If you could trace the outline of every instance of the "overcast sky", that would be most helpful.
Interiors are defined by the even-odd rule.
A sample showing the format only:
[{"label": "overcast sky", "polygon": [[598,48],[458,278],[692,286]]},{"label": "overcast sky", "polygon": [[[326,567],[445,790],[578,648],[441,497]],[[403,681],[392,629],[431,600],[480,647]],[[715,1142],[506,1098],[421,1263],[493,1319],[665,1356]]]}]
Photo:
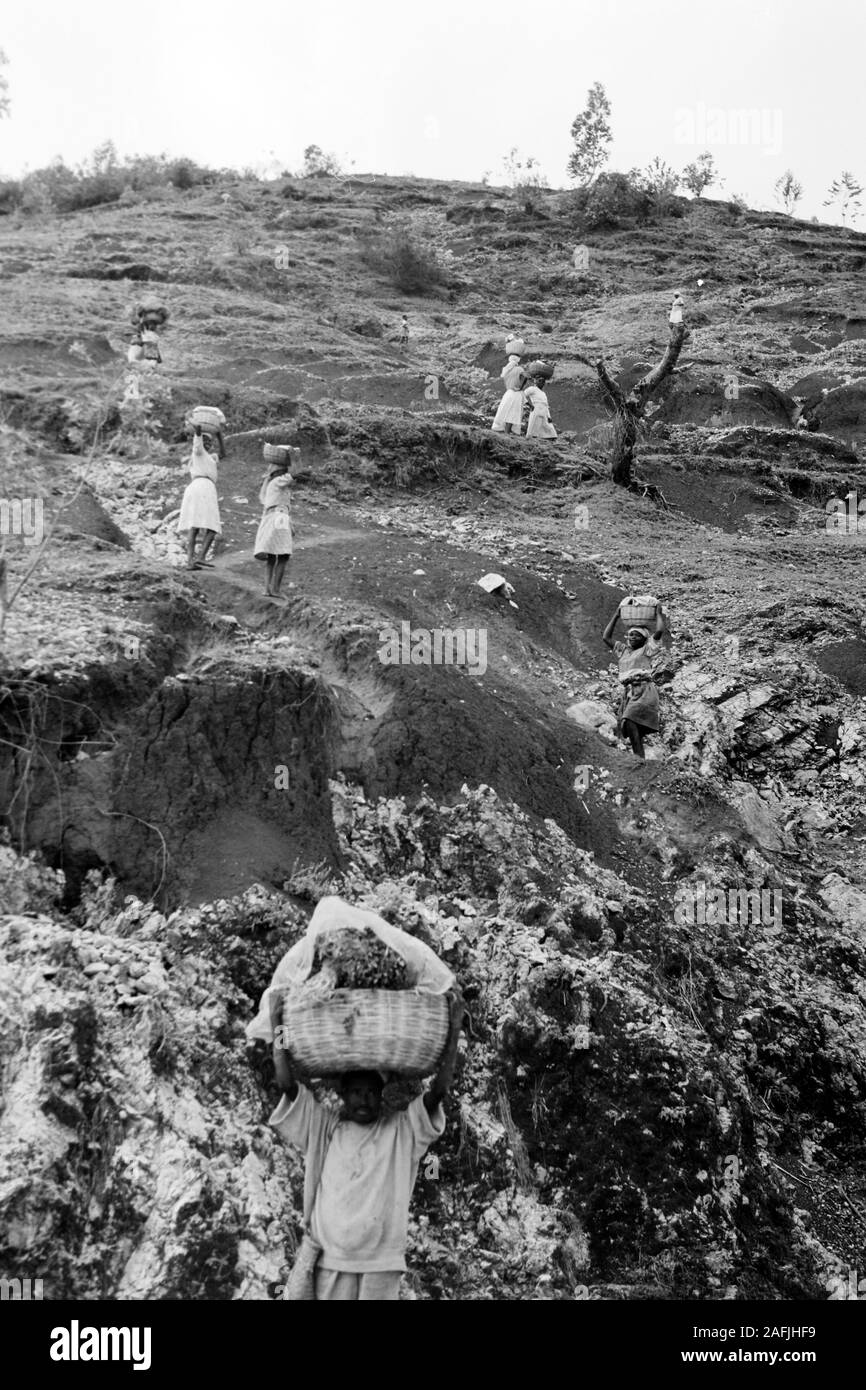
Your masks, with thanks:
[{"label": "overcast sky", "polygon": [[299,167],[304,147],[315,142],[358,171],[503,181],[502,158],[512,146],[538,159],[552,186],[565,186],[571,124],[594,81],[602,82],[611,103],[613,140],[608,168],[627,170],[659,156],[678,169],[709,148],[725,180],[722,195],[742,194],[752,206],[773,206],[773,183],[791,166],[806,189],[797,214],[830,217],[821,205],[830,181],[845,169],[866,184],[866,4],[861,0],[661,0],[551,0],[535,6],[510,0],[319,0],[302,6],[295,0],[138,0],[4,0],[0,44],[6,53],[11,115],[0,122],[0,172],[11,176],[60,156],[75,164],[110,137],[123,153],[186,154],[205,164],[278,170]]}]

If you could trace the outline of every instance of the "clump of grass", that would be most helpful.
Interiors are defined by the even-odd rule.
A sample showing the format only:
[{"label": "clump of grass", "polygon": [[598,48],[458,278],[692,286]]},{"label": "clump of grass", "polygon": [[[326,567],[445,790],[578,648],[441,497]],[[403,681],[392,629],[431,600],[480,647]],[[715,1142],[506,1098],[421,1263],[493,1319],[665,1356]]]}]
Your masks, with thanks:
[{"label": "clump of grass", "polygon": [[518,1184],[523,1191],[530,1191],[533,1185],[532,1167],[523,1137],[514,1121],[507,1092],[501,1081],[497,1089],[497,1101],[501,1121],[505,1130],[512,1156],[514,1168]]},{"label": "clump of grass", "polygon": [[189,674],[205,674],[234,660],[237,654],[235,643],[230,640],[204,635],[190,636],[178,658],[176,670]]},{"label": "clump of grass", "polygon": [[304,900],[316,903],[322,898],[336,893],[339,886],[335,879],[333,871],[324,860],[308,865],[299,865],[297,859],[293,865],[291,873],[283,885],[284,891]]},{"label": "clump of grass", "polygon": [[418,237],[405,222],[398,222],[383,231],[363,238],[361,254],[364,263],[387,277],[396,288],[409,295],[420,295],[447,284],[448,277],[436,258],[435,252]]}]

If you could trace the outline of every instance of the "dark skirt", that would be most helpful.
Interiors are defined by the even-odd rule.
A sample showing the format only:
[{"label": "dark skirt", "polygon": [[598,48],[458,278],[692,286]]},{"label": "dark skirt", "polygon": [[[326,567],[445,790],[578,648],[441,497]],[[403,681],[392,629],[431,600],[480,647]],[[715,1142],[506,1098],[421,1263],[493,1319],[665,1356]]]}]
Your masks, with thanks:
[{"label": "dark skirt", "polygon": [[627,719],[649,732],[659,732],[659,700],[657,687],[652,679],[646,679],[639,682],[631,682],[623,687],[619,711],[619,729],[622,733],[622,722]]}]

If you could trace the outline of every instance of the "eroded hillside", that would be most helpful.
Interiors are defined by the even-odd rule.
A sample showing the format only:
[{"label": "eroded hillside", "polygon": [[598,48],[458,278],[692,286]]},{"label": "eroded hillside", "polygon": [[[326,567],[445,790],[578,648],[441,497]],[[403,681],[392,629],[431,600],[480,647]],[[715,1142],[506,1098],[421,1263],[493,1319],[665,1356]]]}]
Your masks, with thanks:
[{"label": "eroded hillside", "polygon": [[[679,215],[585,234],[561,194],[538,195],[529,211],[501,189],[373,178],[228,185],[57,218],[0,222],[3,498],[40,498],[51,534],[40,549],[9,537],[10,592],[39,551],[42,560],[7,613],[0,711],[0,778],[9,836],[0,867],[3,890],[3,1269],[44,1276],[55,1297],[263,1298],[285,1270],[300,1226],[299,1168],[264,1126],[273,1087],[266,1059],[244,1049],[243,1028],[273,967],[329,884],[428,940],[459,973],[473,1015],[436,1175],[422,1176],[415,1198],[407,1294],[426,1299],[825,1297],[835,1270],[866,1264],[866,855],[866,598],[863,530],[827,530],[827,500],[866,495],[864,236],[712,203],[677,204]],[[652,589],[669,614],[677,671],[662,693],[663,730],[645,764],[623,750],[606,718],[617,684],[600,632],[623,594]],[[685,294],[689,333],[678,369],[654,402],[630,493],[606,480],[606,411],[587,358],[602,352],[626,384],[661,356],[672,290]],[[186,572],[175,520],[185,480],[184,415],[203,398],[228,415],[228,457],[219,469],[223,534],[213,571]],[[262,441],[293,438],[304,452],[293,505],[298,537],[283,608],[266,602],[253,556]],[[557,366],[549,396],[560,439],[552,446],[490,435],[506,329]],[[363,249],[397,215],[438,255],[447,282],[428,297],[402,295],[369,265]],[[161,295],[172,312],[146,411],[121,411],[129,307],[143,290]],[[381,663],[382,632],[406,624],[486,633],[485,668]],[[686,920],[704,891],[766,893],[761,920]],[[516,606],[476,585],[491,570],[511,582]],[[589,271],[571,268],[574,244],[590,247]],[[408,350],[396,342],[402,312],[411,318]]]}]

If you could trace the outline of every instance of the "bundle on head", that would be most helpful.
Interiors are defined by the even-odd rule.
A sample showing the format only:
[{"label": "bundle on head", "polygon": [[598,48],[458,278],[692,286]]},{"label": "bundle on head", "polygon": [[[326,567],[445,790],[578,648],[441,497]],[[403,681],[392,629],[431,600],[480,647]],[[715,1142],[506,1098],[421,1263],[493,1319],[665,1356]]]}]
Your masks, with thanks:
[{"label": "bundle on head", "polygon": [[194,408],[189,418],[192,425],[201,425],[203,429],[213,431],[223,428],[226,423],[225,415],[219,408],[199,405]]},{"label": "bundle on head", "polygon": [[555,369],[553,365],[548,364],[540,360],[531,362],[524,370],[530,378],[541,378],[545,380],[549,380],[553,377]]},{"label": "bundle on head", "polygon": [[163,304],[155,300],[146,300],[139,303],[133,311],[133,323],[156,329],[164,327],[169,318],[169,312]]},{"label": "bundle on head", "polygon": [[290,460],[291,448],[287,445],[276,445],[269,443],[263,443],[263,457],[265,462],[272,465],[286,463]]},{"label": "bundle on head", "polygon": [[371,928],[347,928],[322,934],[317,942],[314,957],[313,973],[320,971],[326,963],[334,974],[334,988],[403,990],[411,986],[408,968],[404,959],[382,941]]}]

